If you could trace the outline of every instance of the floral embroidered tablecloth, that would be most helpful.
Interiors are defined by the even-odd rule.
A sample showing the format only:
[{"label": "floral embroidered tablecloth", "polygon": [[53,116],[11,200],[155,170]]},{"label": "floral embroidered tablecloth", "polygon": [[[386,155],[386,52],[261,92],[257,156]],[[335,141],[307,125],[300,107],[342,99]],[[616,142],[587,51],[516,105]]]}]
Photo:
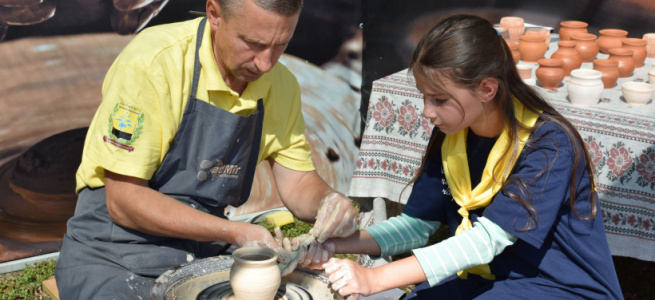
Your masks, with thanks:
[{"label": "floral embroidered tablecloth", "polygon": [[[575,125],[584,140],[595,166],[598,192],[601,202],[602,214],[612,255],[634,257],[642,260],[655,261],[655,101],[639,106],[628,105],[622,97],[621,84],[627,81],[648,81],[648,72],[655,59],[647,58],[644,66],[636,69],[630,78],[620,78],[615,88],[605,89],[598,104],[594,106],[576,106],[569,103],[567,96],[568,77],[556,90],[545,90],[537,84],[533,86],[554,106]],[[349,193],[353,197],[382,197],[391,201],[405,203],[411,191],[410,181],[417,172],[433,127],[422,116],[422,96],[416,88],[413,78],[406,69],[388,76],[374,81],[370,99],[366,126]],[[555,39],[545,57],[549,57],[557,49]],[[583,63],[582,68],[592,68],[592,63]],[[597,58],[607,58],[606,54],[598,54]]]}]

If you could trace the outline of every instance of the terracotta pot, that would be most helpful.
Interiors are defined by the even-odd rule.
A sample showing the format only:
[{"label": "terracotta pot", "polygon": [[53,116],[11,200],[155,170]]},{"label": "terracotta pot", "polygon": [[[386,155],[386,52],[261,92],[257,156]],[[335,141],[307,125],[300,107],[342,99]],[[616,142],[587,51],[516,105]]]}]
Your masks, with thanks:
[{"label": "terracotta pot", "polygon": [[646,46],[647,50],[647,57],[651,58],[655,58],[655,33],[647,33],[643,35],[643,39],[646,40],[647,44]]},{"label": "terracotta pot", "polygon": [[537,35],[524,35],[520,37],[519,47],[520,57],[524,62],[535,62],[540,59],[543,58],[547,50],[546,44],[544,43],[545,37]]},{"label": "terracotta pot", "polygon": [[245,247],[235,250],[232,255],[235,262],[230,269],[229,280],[236,300],[249,300],[254,299],[267,300],[274,299],[281,282],[281,273],[276,261],[278,256],[273,250],[261,247]]},{"label": "terracotta pot", "polygon": [[575,49],[576,42],[571,40],[566,41],[558,41],[558,48],[551,56],[551,58],[555,58],[562,59],[563,63],[563,68],[565,72],[565,76],[570,76],[570,73],[572,70],[580,68],[582,63],[582,60],[580,55]]},{"label": "terracotta pot", "polygon": [[603,81],[604,88],[607,89],[613,88],[615,86],[619,76],[618,65],[618,61],[610,59],[595,59],[593,62],[593,69],[597,70],[602,72],[601,80]]},{"label": "terracotta pot", "polygon": [[624,30],[618,29],[603,29],[599,31],[599,36],[597,40],[598,45],[601,53],[608,54],[608,50],[612,48],[617,48],[622,46],[622,39],[627,37],[628,32]]},{"label": "terracotta pot", "polygon": [[545,43],[547,48],[549,47],[551,38],[550,35],[550,29],[545,27],[526,27],[524,33],[526,35],[540,35],[545,37]]},{"label": "terracotta pot", "polygon": [[604,88],[604,85],[601,79],[602,75],[601,71],[590,69],[576,69],[571,72],[571,79],[569,80],[567,89],[570,102],[576,105],[594,105],[598,103]]},{"label": "terracotta pot", "polygon": [[500,27],[507,28],[509,32],[510,40],[511,43],[519,43],[520,36],[522,36],[525,30],[523,18],[514,16],[506,16],[502,17],[499,23]]},{"label": "terracotta pot", "polygon": [[515,64],[516,64],[519,62],[520,58],[519,46],[518,44],[510,43],[508,46],[510,50]]},{"label": "terracotta pot", "polygon": [[564,21],[560,22],[560,28],[559,30],[560,40],[570,40],[571,38],[571,34],[572,32],[576,32],[587,33],[587,28],[588,24],[586,22],[570,20],[568,21]]},{"label": "terracotta pot", "polygon": [[634,50],[623,48],[612,48],[608,50],[610,54],[608,58],[618,61],[618,65],[619,77],[622,78],[629,77],[635,69],[634,59],[632,58]]},{"label": "terracotta pot", "polygon": [[622,47],[625,48],[630,49],[634,51],[633,56],[635,63],[635,68],[639,68],[643,66],[645,59],[647,55],[647,51],[646,47],[647,41],[642,39],[636,38],[624,38],[622,41]]},{"label": "terracotta pot", "polygon": [[578,33],[576,32],[571,34],[572,41],[576,41],[575,49],[580,55],[583,62],[589,62],[593,61],[600,50],[596,41],[596,35],[588,33]]},{"label": "terracotta pot", "polygon": [[564,75],[564,71],[562,67],[563,61],[560,59],[547,58],[543,58],[538,60],[539,67],[536,69],[535,74],[539,83],[542,88],[549,89],[557,89],[563,80],[565,76]]}]

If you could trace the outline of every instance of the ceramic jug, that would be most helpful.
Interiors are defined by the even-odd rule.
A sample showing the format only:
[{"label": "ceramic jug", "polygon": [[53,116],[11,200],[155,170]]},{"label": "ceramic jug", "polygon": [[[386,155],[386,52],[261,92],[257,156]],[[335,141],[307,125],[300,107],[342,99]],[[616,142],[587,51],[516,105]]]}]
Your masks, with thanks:
[{"label": "ceramic jug", "polygon": [[520,57],[522,61],[527,62],[533,63],[542,58],[543,58],[547,50],[547,46],[544,42],[545,38],[544,36],[536,35],[524,35],[520,37],[519,48]]},{"label": "ceramic jug", "polygon": [[560,28],[559,30],[560,40],[570,40],[571,38],[571,33],[574,32],[580,32],[584,33],[588,32],[587,29],[588,25],[586,22],[571,20],[567,20],[569,21],[564,21],[560,22]]},{"label": "ceramic jug", "polygon": [[269,300],[275,298],[281,282],[281,273],[276,261],[277,257],[276,252],[270,249],[261,247],[243,247],[236,250],[232,254],[234,261],[229,274],[230,285],[236,300]]},{"label": "ceramic jug", "polygon": [[583,62],[592,62],[596,57],[599,51],[598,45],[596,41],[596,35],[588,33],[576,33],[571,33],[571,39],[576,42],[575,49],[580,55]]},{"label": "ceramic jug", "polygon": [[564,71],[562,67],[563,61],[560,59],[554,58],[544,58],[538,60],[539,67],[536,69],[535,74],[539,83],[542,88],[549,89],[557,89],[564,78]]},{"label": "ceramic jug", "polygon": [[525,30],[523,18],[514,16],[506,16],[502,17],[499,23],[500,27],[507,28],[510,38],[510,42],[515,44],[519,43],[520,36],[522,36]]},{"label": "ceramic jug", "polygon": [[609,53],[609,49],[613,48],[617,48],[622,46],[622,39],[627,37],[628,32],[624,30],[618,29],[603,29],[599,31],[599,36],[597,40],[598,45],[601,53],[607,54]]},{"label": "ceramic jug", "polygon": [[595,59],[593,62],[593,69],[599,71],[603,74],[601,78],[603,82],[604,88],[607,89],[613,88],[616,84],[619,76],[618,67],[618,61],[610,59]]},{"label": "ceramic jug", "polygon": [[558,48],[551,56],[551,58],[557,58],[562,59],[563,63],[563,68],[565,72],[565,76],[570,76],[570,73],[572,70],[580,68],[582,63],[582,60],[579,53],[575,49],[576,42],[571,40],[566,41],[558,41]]},{"label": "ceramic jug", "polygon": [[575,105],[594,105],[598,103],[604,88],[604,85],[601,79],[602,75],[601,71],[590,69],[576,69],[571,72],[571,77],[568,83],[567,89],[570,102]]},{"label": "ceramic jug", "polygon": [[550,29],[545,27],[526,27],[524,33],[526,35],[540,35],[545,37],[545,43],[547,48],[549,47],[551,38],[550,31]]},{"label": "ceramic jug", "polygon": [[618,66],[619,78],[623,78],[631,76],[631,75],[635,68],[635,65],[633,57],[633,50],[624,48],[612,48],[608,50],[610,54],[608,58],[618,61]]},{"label": "ceramic jug", "polygon": [[622,47],[625,48],[630,49],[634,51],[633,56],[635,63],[635,68],[639,68],[643,66],[645,59],[647,55],[647,48],[646,50],[647,41],[643,39],[635,38],[624,38],[622,41]]}]

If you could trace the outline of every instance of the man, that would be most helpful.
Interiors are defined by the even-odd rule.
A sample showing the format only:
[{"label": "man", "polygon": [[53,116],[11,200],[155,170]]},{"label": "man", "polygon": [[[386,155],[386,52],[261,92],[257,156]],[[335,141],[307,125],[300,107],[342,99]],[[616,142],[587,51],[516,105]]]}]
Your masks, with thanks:
[{"label": "man", "polygon": [[346,236],[355,231],[356,211],[347,198],[331,189],[315,172],[311,159],[311,150],[305,138],[298,83],[290,72],[277,62],[293,35],[303,0],[207,0],[207,18],[152,27],[143,31],[123,50],[108,72],[103,85],[103,100],[93,120],[86,138],[82,162],[77,174],[78,201],[75,214],[69,221],[55,274],[62,299],[148,299],[153,281],[166,270],[195,259],[219,254],[220,246],[211,242],[220,241],[238,246],[253,245],[281,249],[277,241],[261,226],[227,220],[222,213],[227,205],[238,206],[248,199],[256,164],[262,161],[270,164],[282,201],[300,220],[317,221],[311,233],[319,243],[331,236]]}]

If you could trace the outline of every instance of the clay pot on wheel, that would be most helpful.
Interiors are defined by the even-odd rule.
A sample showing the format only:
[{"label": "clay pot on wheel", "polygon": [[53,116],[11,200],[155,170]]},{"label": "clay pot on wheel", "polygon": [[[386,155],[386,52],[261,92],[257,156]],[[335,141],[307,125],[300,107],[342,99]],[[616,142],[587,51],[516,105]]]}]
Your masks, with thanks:
[{"label": "clay pot on wheel", "polygon": [[561,26],[559,30],[560,40],[571,40],[571,33],[576,32],[587,33],[588,31],[587,29],[588,25],[586,22],[571,20],[567,21],[564,21],[560,22],[560,26]]},{"label": "clay pot on wheel", "polygon": [[612,48],[608,50],[609,52],[609,59],[617,60],[618,64],[619,77],[621,78],[630,77],[635,68],[635,65],[633,57],[633,50],[624,48]]},{"label": "clay pot on wheel", "polygon": [[613,48],[617,48],[622,46],[622,39],[627,37],[628,32],[624,30],[618,29],[603,29],[599,31],[599,36],[597,40],[600,52],[605,54],[609,54],[609,49]]},{"label": "clay pot on wheel", "polygon": [[635,68],[639,68],[643,66],[645,59],[647,55],[647,51],[646,47],[647,41],[643,39],[635,38],[624,38],[622,41],[622,48],[626,48],[634,51],[633,56],[635,63]]},{"label": "clay pot on wheel", "polygon": [[615,86],[619,76],[618,67],[618,61],[614,60],[606,59],[595,59],[593,62],[593,69],[596,70],[601,71],[602,75],[601,79],[603,82],[605,89],[609,89]]},{"label": "clay pot on wheel", "polygon": [[569,80],[567,89],[570,102],[575,105],[596,105],[599,101],[601,95],[603,91],[604,87],[603,83],[601,79],[602,75],[601,71],[590,69],[576,69],[571,72],[571,79]]},{"label": "clay pot on wheel", "polygon": [[564,69],[562,68],[563,62],[561,59],[545,58],[537,61],[539,65],[535,72],[535,74],[541,87],[547,89],[557,89],[564,78]]},{"label": "clay pot on wheel", "polygon": [[583,62],[589,62],[593,61],[600,50],[596,41],[596,35],[587,33],[572,33],[571,36],[572,40],[576,42],[575,49],[580,55]]},{"label": "clay pot on wheel", "polygon": [[520,58],[525,62],[529,62],[533,63],[542,58],[543,58],[547,50],[547,46],[544,42],[546,38],[544,36],[534,35],[524,35],[520,37],[519,48]]},{"label": "clay pot on wheel", "polygon": [[558,41],[558,48],[551,56],[551,58],[555,58],[562,59],[563,63],[563,68],[565,72],[565,76],[570,76],[570,73],[572,70],[580,68],[582,63],[582,60],[579,53],[575,49],[576,41]]},{"label": "clay pot on wheel", "polygon": [[281,282],[281,273],[276,261],[277,257],[276,252],[270,249],[261,247],[245,247],[235,250],[232,255],[235,262],[230,269],[229,280],[236,300],[267,300],[274,299]]}]

